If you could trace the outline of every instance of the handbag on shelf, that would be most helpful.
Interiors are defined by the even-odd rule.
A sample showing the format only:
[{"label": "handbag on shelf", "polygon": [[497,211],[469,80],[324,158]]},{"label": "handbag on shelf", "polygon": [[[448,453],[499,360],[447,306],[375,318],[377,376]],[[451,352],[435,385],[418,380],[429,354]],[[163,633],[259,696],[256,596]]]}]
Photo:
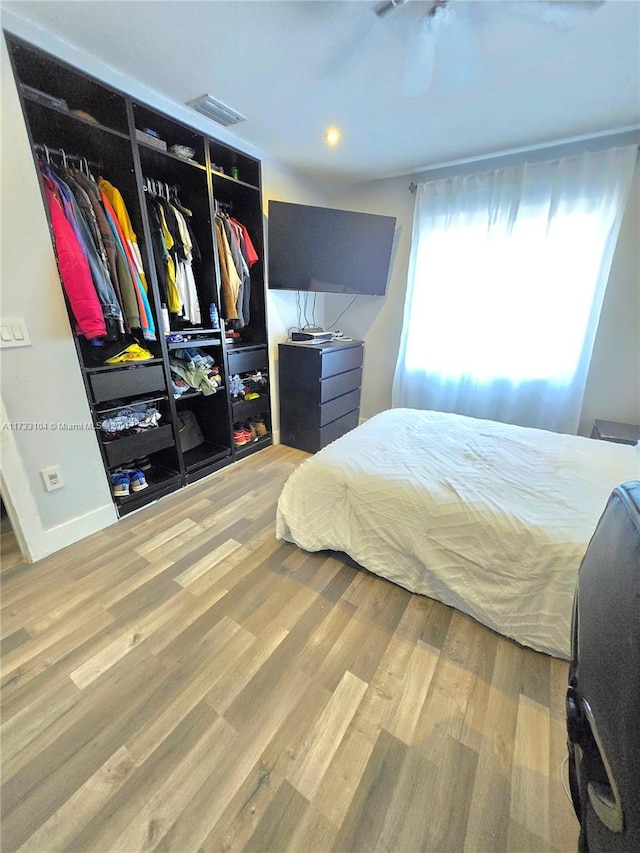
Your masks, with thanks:
[{"label": "handbag on shelf", "polygon": [[193,449],[204,443],[204,438],[194,412],[190,410],[186,410],[179,413],[178,418],[178,427],[181,449],[183,453]]}]

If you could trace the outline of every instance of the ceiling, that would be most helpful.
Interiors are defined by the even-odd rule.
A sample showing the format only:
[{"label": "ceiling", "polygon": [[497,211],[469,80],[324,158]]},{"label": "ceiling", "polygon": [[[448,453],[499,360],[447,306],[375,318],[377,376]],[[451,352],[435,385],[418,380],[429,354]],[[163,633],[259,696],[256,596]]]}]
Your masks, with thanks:
[{"label": "ceiling", "polygon": [[[410,173],[426,166],[640,123],[640,1],[608,0],[567,31],[544,23],[537,2],[452,0],[469,24],[476,60],[470,63],[469,48],[453,36],[439,40],[432,84],[421,96],[409,98],[402,95],[402,81],[409,38],[433,3],[413,0],[380,19],[374,12],[380,1],[358,0],[263,0],[143,2],[3,2],[12,13],[29,20],[181,104],[207,92],[248,117],[232,131],[236,137],[315,178],[355,181]],[[343,138],[336,148],[328,148],[322,136],[329,125],[339,126]],[[471,73],[466,82],[460,81],[460,70]]]}]

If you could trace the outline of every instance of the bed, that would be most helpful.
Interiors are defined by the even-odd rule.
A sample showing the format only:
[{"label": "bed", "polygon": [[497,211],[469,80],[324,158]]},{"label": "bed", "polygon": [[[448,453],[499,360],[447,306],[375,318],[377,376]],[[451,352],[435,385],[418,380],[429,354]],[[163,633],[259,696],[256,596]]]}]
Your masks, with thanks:
[{"label": "bed", "polygon": [[415,592],[434,598],[465,612],[496,631],[534,649],[563,658],[569,657],[571,608],[579,564],[612,489],[623,482],[640,478],[640,445],[627,446],[431,411],[394,409],[376,415],[301,464],[286,482],[277,509],[277,536],[308,551],[341,550],[370,571]]}]

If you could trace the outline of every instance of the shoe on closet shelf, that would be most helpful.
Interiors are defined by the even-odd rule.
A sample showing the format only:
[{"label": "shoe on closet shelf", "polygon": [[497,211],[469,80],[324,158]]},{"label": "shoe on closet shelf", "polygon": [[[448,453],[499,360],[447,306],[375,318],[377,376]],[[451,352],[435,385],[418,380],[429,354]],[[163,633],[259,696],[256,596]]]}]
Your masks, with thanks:
[{"label": "shoe on closet shelf", "polygon": [[259,438],[267,435],[268,431],[264,422],[264,418],[260,415],[257,415],[254,419],[254,426],[257,438]]},{"label": "shoe on closet shelf", "polygon": [[148,471],[153,466],[148,456],[145,456],[138,459],[134,460],[133,464],[129,467],[132,469],[136,469],[140,471]]},{"label": "shoe on closet shelf", "polygon": [[243,429],[249,436],[248,440],[252,442],[258,439],[253,418],[248,418],[247,422],[243,423]]},{"label": "shoe on closet shelf", "polygon": [[248,433],[249,437],[248,439],[246,433],[241,423],[234,423],[233,428],[233,435],[234,443],[235,447],[240,447],[245,445],[250,439],[250,432]]},{"label": "shoe on closet shelf", "polygon": [[130,491],[130,479],[127,473],[119,471],[110,475],[110,478],[112,493],[115,497],[124,497],[129,495]]},{"label": "shoe on closet shelf", "polygon": [[138,469],[133,469],[128,471],[128,475],[131,489],[134,493],[145,489],[149,486],[142,471]]}]

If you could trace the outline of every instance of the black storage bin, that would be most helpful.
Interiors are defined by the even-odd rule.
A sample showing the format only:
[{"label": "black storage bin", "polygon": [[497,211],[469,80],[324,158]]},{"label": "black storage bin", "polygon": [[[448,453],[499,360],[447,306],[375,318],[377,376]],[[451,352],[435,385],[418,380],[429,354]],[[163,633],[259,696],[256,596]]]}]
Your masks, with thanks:
[{"label": "black storage bin", "polygon": [[89,379],[95,403],[163,390],[166,388],[166,384],[162,365],[152,365],[144,366],[140,365],[135,367],[115,368],[105,371],[90,374]]},{"label": "black storage bin", "polygon": [[261,346],[254,348],[248,348],[244,347],[235,349],[228,350],[228,366],[230,375],[259,370],[265,370],[268,366],[268,355],[266,347]]},{"label": "black storage bin", "polygon": [[148,429],[136,434],[103,442],[109,468],[114,468],[124,463],[175,445],[172,426],[167,424],[159,427]]}]

